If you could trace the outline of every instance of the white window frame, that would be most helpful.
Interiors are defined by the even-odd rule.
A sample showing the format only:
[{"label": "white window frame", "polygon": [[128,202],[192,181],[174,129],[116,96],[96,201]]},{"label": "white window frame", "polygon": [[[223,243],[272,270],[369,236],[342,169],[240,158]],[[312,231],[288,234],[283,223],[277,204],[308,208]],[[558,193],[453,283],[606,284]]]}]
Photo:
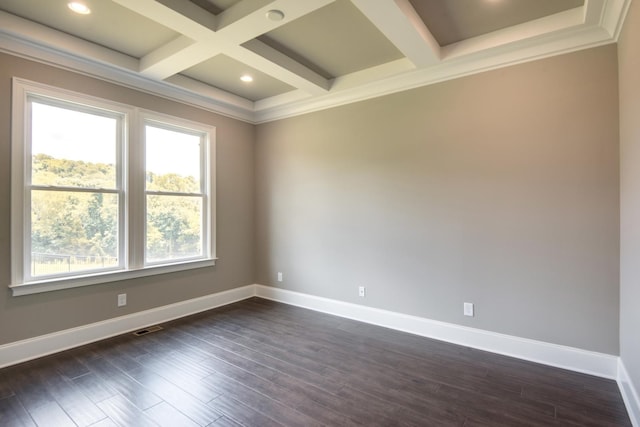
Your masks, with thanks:
[{"label": "white window frame", "polygon": [[[115,102],[14,77],[12,101],[11,242],[11,289],[14,296],[52,291],[204,267],[213,266],[216,259],[215,198],[215,127]],[[114,269],[41,277],[31,277],[26,260],[30,259],[30,217],[31,165],[30,122],[28,115],[28,101],[30,97],[42,99],[55,103],[75,104],[80,112],[84,106],[90,110],[106,110],[123,116],[120,148],[117,154],[117,191],[119,199],[119,266]],[[145,209],[145,180],[143,126],[146,121],[155,122],[178,129],[187,129],[207,135],[201,156],[203,180],[203,255],[197,258],[181,259],[160,264],[144,264],[146,214]]]},{"label": "white window frame", "polygon": [[[52,97],[48,94],[27,92],[25,99],[25,110],[24,123],[25,133],[21,149],[16,151],[24,153],[24,159],[22,163],[24,170],[20,173],[24,177],[23,188],[23,200],[22,204],[23,212],[22,218],[24,231],[22,243],[23,282],[31,282],[43,280],[85,275],[89,272],[82,271],[50,274],[45,276],[32,276],[30,265],[23,261],[31,258],[33,251],[30,243],[31,237],[31,221],[24,221],[30,217],[31,197],[33,191],[61,191],[77,193],[89,192],[107,194],[116,194],[118,199],[118,266],[100,269],[101,273],[110,271],[123,270],[126,264],[126,258],[125,243],[122,238],[125,234],[126,192],[124,186],[125,182],[123,166],[126,164],[125,157],[127,137],[127,122],[130,111],[118,105],[95,100],[89,106],[84,99],[79,99],[75,96],[62,99],[58,96]],[[29,104],[30,100],[43,104],[67,109],[73,111],[89,113],[118,119],[116,134],[116,182],[115,189],[104,189],[74,186],[70,187],[58,185],[35,185],[31,182],[32,176],[32,145],[25,142],[31,140],[32,119],[30,113]]]},{"label": "white window frame", "polygon": [[[150,262],[146,260],[146,238],[147,234],[146,207],[146,199],[148,195],[173,195],[190,196],[198,194],[202,199],[202,221],[201,226],[203,231],[202,242],[203,255],[192,259],[211,258],[211,235],[205,231],[214,226],[211,220],[212,215],[209,214],[213,207],[210,195],[213,189],[211,155],[210,151],[211,143],[211,131],[210,127],[176,118],[166,115],[146,110],[140,110],[139,119],[140,134],[144,134],[144,129],[147,124],[160,128],[199,135],[201,139],[200,156],[200,193],[174,193],[162,191],[150,191],[145,188],[144,193],[145,208],[144,213],[144,227],[143,262],[146,267],[162,264],[162,262]],[[142,145],[146,148],[146,135],[141,136]],[[142,169],[142,173],[146,174],[146,165]],[[143,182],[146,182],[146,175],[143,175]],[[140,152],[144,156],[144,149]],[[185,262],[190,260],[184,258]]]}]

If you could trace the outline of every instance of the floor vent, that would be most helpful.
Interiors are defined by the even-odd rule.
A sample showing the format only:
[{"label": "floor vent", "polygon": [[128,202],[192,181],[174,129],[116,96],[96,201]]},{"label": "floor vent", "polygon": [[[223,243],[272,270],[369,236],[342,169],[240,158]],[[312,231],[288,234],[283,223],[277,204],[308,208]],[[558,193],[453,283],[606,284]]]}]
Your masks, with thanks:
[{"label": "floor vent", "polygon": [[163,329],[161,326],[152,326],[147,328],[139,330],[133,333],[133,335],[140,336],[148,334],[154,332],[156,332]]}]

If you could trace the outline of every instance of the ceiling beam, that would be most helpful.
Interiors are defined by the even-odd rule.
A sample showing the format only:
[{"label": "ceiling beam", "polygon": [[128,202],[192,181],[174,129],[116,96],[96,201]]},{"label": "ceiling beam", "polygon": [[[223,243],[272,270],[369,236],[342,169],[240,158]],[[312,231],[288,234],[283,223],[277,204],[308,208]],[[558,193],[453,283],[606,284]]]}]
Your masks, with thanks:
[{"label": "ceiling beam", "polygon": [[183,69],[189,68],[203,61],[203,58],[214,56],[222,52],[215,45],[209,46],[203,43],[198,43],[185,36],[179,36],[179,37],[151,52],[140,59],[139,67],[139,71],[146,76],[162,80],[176,74],[183,70],[175,68],[178,66]]},{"label": "ceiling beam", "polygon": [[208,37],[207,36],[216,29],[216,17],[212,14],[196,5],[190,2],[182,0],[111,0],[124,7],[156,22],[180,34],[195,40]]},{"label": "ceiling beam", "polygon": [[[243,0],[217,16],[218,22],[218,34],[227,40],[232,43],[241,44],[273,30],[325,6],[335,1],[335,0]],[[274,21],[267,19],[266,15],[269,10],[278,10],[284,12],[284,18],[280,21]],[[243,11],[247,9],[242,7],[246,3],[251,3],[252,7],[256,3],[268,3],[261,7],[253,9],[240,17],[236,9],[241,8]]]},{"label": "ceiling beam", "polygon": [[237,60],[242,62],[270,75],[275,78],[297,88],[314,95],[325,93],[330,89],[331,84],[329,80],[274,48],[266,44],[259,40],[254,39],[235,49],[231,49],[225,53]]},{"label": "ceiling beam", "polygon": [[269,10],[277,8],[273,5],[276,0],[243,0],[222,11],[217,17],[217,31],[229,27],[254,13],[261,11],[267,6]]},{"label": "ceiling beam", "polygon": [[441,60],[440,46],[408,0],[351,0],[354,5],[400,50],[416,67],[421,68],[437,64]]},{"label": "ceiling beam", "polygon": [[[331,84],[324,78],[313,71],[276,50],[254,39],[287,23],[331,3],[336,0],[243,0],[220,14],[215,16],[193,4],[182,0],[113,0],[118,3],[178,32],[181,36],[151,52],[140,60],[140,72],[147,76],[162,80],[178,73],[220,54],[224,54],[290,85],[312,94],[325,93]],[[281,10],[285,15],[282,21],[272,21],[266,18],[266,13],[273,9]],[[246,41],[248,48],[242,45]]]}]

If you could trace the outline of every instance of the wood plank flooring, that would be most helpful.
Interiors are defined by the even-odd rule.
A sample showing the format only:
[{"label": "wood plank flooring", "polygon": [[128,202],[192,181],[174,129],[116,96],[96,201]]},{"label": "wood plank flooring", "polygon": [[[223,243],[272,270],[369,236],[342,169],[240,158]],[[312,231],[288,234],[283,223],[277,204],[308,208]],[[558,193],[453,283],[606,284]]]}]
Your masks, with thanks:
[{"label": "wood plank flooring", "polygon": [[419,337],[261,299],[254,298],[162,325],[164,330],[138,337],[129,334],[0,370],[0,426],[91,426],[96,427],[135,426],[347,426],[631,426],[616,382]]}]

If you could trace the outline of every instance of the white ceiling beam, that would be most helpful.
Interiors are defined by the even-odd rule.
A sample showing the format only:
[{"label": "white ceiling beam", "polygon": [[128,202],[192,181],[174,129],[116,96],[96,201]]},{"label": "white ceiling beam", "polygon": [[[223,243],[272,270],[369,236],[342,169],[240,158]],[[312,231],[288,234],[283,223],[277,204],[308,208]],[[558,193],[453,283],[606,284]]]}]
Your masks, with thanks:
[{"label": "white ceiling beam", "polygon": [[122,6],[127,8],[175,31],[182,35],[144,56],[140,61],[139,70],[143,75],[161,80],[165,79],[220,53],[219,47],[215,42],[204,44],[200,41],[209,40],[215,35],[216,17],[207,11],[192,3],[181,0],[112,0]]},{"label": "white ceiling beam", "polygon": [[216,17],[212,14],[196,5],[190,2],[182,0],[111,0],[114,2],[126,8],[150,19],[180,34],[195,40],[208,37],[207,36],[216,29]]},{"label": "white ceiling beam", "polygon": [[274,0],[242,0],[219,14],[216,19],[217,21],[216,31],[230,26],[257,11],[261,10],[265,7],[269,7],[269,10],[274,8],[269,6],[276,1]]},{"label": "white ceiling beam", "polygon": [[315,95],[325,93],[330,89],[330,81],[317,73],[274,48],[256,39],[254,39],[244,44],[244,46],[231,49],[225,53],[229,56],[252,67],[268,74],[277,79],[294,87]]},{"label": "white ceiling beam", "polygon": [[[243,0],[220,14],[217,18],[218,22],[217,33],[231,43],[241,44],[273,30],[325,6],[335,1],[335,0],[254,0]],[[280,21],[269,20],[266,15],[269,10],[278,10],[284,13],[284,18]],[[240,16],[237,9],[241,9],[244,13],[248,7],[242,7],[246,2],[253,6],[265,3],[262,7],[251,8],[249,13]]]},{"label": "white ceiling beam", "polygon": [[186,36],[181,36],[151,52],[140,59],[139,67],[139,71],[146,76],[162,80],[192,66],[197,64],[208,58],[216,55],[221,52],[218,46],[195,42]]},{"label": "white ceiling beam", "polygon": [[408,0],[350,0],[416,67],[421,68],[436,64],[441,60],[440,46]]},{"label": "white ceiling beam", "polygon": [[[216,17],[208,12],[184,0],[114,0],[120,4],[148,17],[184,35],[147,54],[140,62],[140,72],[147,76],[159,79],[166,79],[219,54],[224,54],[244,63],[292,86],[313,94],[324,93],[329,89],[329,81],[313,71],[276,50],[254,39],[259,36],[335,1],[329,0],[243,0],[225,11]],[[270,21],[265,14],[272,9],[282,10],[285,15],[282,21]],[[240,46],[246,41],[251,48]]]}]

